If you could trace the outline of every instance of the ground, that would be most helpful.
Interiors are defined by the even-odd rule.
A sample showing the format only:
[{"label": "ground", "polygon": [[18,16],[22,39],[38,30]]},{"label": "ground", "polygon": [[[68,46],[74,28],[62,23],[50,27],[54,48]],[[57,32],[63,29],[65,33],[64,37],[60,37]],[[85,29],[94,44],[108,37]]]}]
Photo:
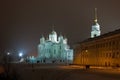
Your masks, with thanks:
[{"label": "ground", "polygon": [[96,68],[94,67],[89,69],[85,69],[84,67],[72,65],[57,65],[43,64],[45,65],[39,64],[14,64],[14,67],[16,75],[18,79],[19,80],[102,80],[100,79],[105,80],[120,80],[120,75],[119,77],[120,71],[118,68],[114,69],[110,68]]}]

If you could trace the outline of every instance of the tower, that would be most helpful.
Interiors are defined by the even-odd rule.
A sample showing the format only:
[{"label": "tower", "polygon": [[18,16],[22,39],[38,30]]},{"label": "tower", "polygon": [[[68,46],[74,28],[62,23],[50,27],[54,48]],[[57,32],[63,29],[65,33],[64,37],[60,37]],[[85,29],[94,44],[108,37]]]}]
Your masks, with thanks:
[{"label": "tower", "polygon": [[51,33],[49,35],[49,40],[53,42],[57,42],[57,34],[55,30],[54,31],[54,26],[53,24],[53,29]]},{"label": "tower", "polygon": [[95,8],[95,15],[94,24],[92,25],[91,38],[93,38],[99,36],[100,36],[101,32],[100,29],[100,25],[98,24],[97,17],[97,8]]}]

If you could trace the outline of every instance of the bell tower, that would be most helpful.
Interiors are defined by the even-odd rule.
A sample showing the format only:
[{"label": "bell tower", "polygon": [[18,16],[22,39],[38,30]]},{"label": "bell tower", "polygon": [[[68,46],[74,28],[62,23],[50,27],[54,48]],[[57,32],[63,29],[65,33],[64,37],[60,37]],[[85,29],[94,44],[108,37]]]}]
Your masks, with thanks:
[{"label": "bell tower", "polygon": [[98,24],[97,13],[97,8],[95,8],[95,15],[94,24],[92,25],[91,38],[93,38],[99,36],[100,36],[101,32],[100,29],[100,25]]}]

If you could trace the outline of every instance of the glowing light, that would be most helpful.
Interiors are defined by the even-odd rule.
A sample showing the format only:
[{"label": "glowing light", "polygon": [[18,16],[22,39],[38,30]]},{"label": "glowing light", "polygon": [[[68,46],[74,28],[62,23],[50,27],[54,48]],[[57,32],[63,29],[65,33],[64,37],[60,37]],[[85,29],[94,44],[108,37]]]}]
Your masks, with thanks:
[{"label": "glowing light", "polygon": [[85,50],[85,52],[88,52],[88,50]]},{"label": "glowing light", "polygon": [[23,53],[19,53],[19,57],[22,57],[23,55]]},{"label": "glowing light", "polygon": [[10,55],[9,51],[7,54],[8,55]]}]

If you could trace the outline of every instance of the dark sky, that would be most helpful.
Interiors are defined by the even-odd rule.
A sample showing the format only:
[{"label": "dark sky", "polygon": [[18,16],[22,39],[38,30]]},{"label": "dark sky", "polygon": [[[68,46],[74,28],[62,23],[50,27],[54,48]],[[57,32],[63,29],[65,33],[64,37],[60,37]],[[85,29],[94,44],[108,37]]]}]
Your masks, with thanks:
[{"label": "dark sky", "polygon": [[102,35],[103,34],[120,28],[120,0],[4,0],[0,2],[1,13],[0,11],[0,50],[6,49],[7,50],[14,50],[14,49],[19,51],[22,50],[25,54],[32,53],[37,53],[37,46],[39,43],[39,38],[40,38],[42,34],[46,37],[51,32],[53,23],[55,25],[55,29],[59,36],[60,32],[61,33],[67,37],[70,45],[72,45],[77,42],[81,41],[90,37],[91,26],[93,22],[94,16],[94,8],[98,8],[98,21],[101,26]]}]

